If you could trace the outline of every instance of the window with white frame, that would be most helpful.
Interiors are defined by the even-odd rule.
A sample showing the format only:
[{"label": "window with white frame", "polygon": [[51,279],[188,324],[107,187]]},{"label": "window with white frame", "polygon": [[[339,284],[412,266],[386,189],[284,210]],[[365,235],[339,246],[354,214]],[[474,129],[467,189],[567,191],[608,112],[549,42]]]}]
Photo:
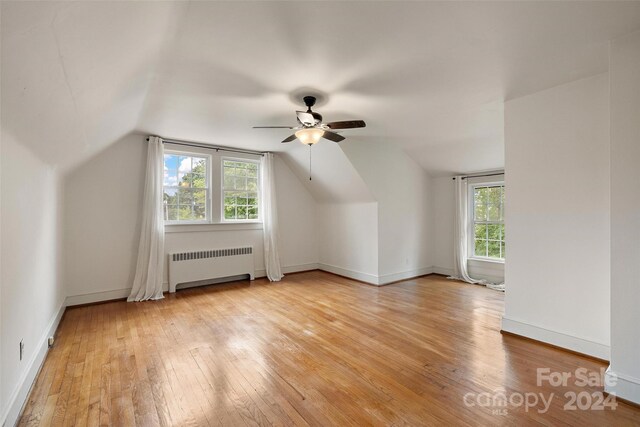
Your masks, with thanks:
[{"label": "window with white frame", "polygon": [[505,193],[503,183],[494,183],[490,184],[479,184],[470,186],[470,207],[472,211],[470,216],[472,220],[470,224],[472,228],[470,250],[469,258],[481,258],[497,260],[504,260],[506,252],[505,249],[505,236],[504,215]]},{"label": "window with white frame", "polygon": [[224,157],[219,153],[198,149],[191,151],[181,151],[165,148],[163,192],[164,216],[166,225],[195,224],[211,224],[229,222],[256,222],[260,220],[259,209],[260,186],[259,171],[259,162],[257,156],[240,154],[238,158]]},{"label": "window with white frame", "polygon": [[257,220],[259,216],[258,190],[259,186],[258,163],[249,161],[243,161],[236,159],[223,159],[222,163],[223,169],[223,207],[224,211],[223,220],[228,221]]},{"label": "window with white frame", "polygon": [[210,219],[209,210],[210,188],[209,181],[210,157],[203,155],[195,155],[184,153],[174,153],[170,152],[164,155],[164,192],[163,196],[164,210],[164,218],[167,223],[188,222],[206,222]]}]

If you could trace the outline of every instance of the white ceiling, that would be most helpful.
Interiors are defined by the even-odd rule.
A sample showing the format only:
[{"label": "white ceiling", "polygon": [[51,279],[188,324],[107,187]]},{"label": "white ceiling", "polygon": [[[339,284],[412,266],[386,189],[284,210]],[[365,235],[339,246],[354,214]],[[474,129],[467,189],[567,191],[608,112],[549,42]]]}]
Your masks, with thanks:
[{"label": "white ceiling", "polygon": [[169,137],[263,150],[291,151],[287,156],[302,169],[305,146],[279,143],[288,131],[250,129],[254,125],[294,125],[294,110],[302,107],[291,98],[305,86],[323,92],[326,99],[318,108],[326,120],[365,119],[368,128],[343,132],[349,138],[390,141],[399,144],[431,174],[495,169],[504,166],[503,139],[503,101],[608,70],[608,40],[640,29],[640,2],[260,2],[2,2],[2,131],[11,133],[48,161],[67,170],[133,130]]}]

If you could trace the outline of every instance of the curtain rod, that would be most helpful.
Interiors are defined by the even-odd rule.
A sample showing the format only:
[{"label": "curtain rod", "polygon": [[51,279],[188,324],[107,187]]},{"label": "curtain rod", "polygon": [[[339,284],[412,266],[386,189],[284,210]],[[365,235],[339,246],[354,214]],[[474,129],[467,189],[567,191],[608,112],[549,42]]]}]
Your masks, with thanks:
[{"label": "curtain rod", "polygon": [[[504,175],[504,172],[499,172],[501,173],[492,173],[488,174],[474,175],[462,176],[461,179],[463,180],[469,178],[484,177],[497,176]],[[451,178],[454,180],[457,178],[455,177]]]},{"label": "curtain rod", "polygon": [[[179,140],[171,139],[165,139],[161,138],[163,143],[167,143],[177,145],[193,147],[199,148],[210,149],[217,151],[223,151],[240,153],[245,154],[251,154],[263,156],[267,152],[256,151],[254,150],[236,149],[228,147],[207,144],[188,141]],[[147,137],[145,141],[149,141],[149,137]]]}]

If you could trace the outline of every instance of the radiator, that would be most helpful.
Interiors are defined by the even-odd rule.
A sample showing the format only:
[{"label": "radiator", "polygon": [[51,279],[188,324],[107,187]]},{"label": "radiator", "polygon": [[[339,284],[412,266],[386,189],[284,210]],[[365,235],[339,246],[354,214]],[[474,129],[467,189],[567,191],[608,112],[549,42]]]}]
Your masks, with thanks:
[{"label": "radiator", "polygon": [[174,253],[169,253],[169,290],[171,293],[175,292],[177,284],[249,274],[250,280],[254,280],[254,268],[253,247],[240,247],[236,248],[217,249]]}]

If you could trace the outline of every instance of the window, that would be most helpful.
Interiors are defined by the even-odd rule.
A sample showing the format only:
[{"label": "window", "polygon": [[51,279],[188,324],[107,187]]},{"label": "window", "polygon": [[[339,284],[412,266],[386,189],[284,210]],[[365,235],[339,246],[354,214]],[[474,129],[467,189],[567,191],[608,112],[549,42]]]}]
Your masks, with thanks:
[{"label": "window", "polygon": [[470,194],[472,211],[472,236],[473,242],[470,257],[504,260],[506,254],[505,249],[504,207],[505,199],[504,184],[484,184],[472,186]]},{"label": "window", "polygon": [[258,196],[259,181],[258,170],[258,164],[254,162],[237,160],[223,159],[223,177],[224,221],[256,220],[259,218]]},{"label": "window", "polygon": [[210,162],[208,156],[195,156],[176,153],[164,154],[164,193],[163,197],[164,205],[164,219],[168,222],[206,222],[209,218],[208,210],[209,190],[209,166]]},{"label": "window", "polygon": [[188,151],[166,148],[164,158],[164,175],[163,188],[164,218],[167,225],[194,224],[215,224],[229,222],[256,222],[260,221],[259,208],[260,186],[259,157],[251,154],[238,154],[238,158],[225,157],[220,153],[209,150],[197,148]]}]

